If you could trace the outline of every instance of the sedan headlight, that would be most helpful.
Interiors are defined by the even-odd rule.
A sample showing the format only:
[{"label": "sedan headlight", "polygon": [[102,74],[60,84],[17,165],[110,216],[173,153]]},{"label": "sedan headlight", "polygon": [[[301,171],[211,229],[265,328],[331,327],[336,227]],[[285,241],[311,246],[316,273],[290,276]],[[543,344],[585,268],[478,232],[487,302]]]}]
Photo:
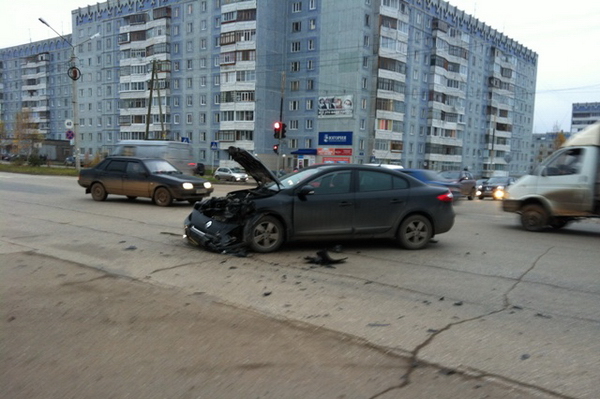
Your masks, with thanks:
[{"label": "sedan headlight", "polygon": [[194,188],[194,185],[192,183],[186,182],[182,184],[183,189],[188,190],[190,190]]},{"label": "sedan headlight", "polygon": [[208,182],[204,182],[204,184],[203,182],[204,188],[209,189],[213,186],[212,185],[211,183],[207,181]]}]

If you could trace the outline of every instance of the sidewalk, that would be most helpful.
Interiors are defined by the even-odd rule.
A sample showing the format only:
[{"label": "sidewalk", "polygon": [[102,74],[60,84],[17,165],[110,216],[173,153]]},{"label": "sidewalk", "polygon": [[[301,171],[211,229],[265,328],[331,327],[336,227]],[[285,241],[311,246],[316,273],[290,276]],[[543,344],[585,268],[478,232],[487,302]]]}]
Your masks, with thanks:
[{"label": "sidewalk", "polygon": [[159,287],[146,283],[108,275],[79,265],[30,253],[0,254],[0,295],[2,299],[0,383],[5,398],[17,399],[116,398],[150,399],[183,398],[232,399],[255,398],[300,399],[323,398],[463,398],[542,398],[515,388],[422,365],[411,369],[412,361],[346,336],[310,326],[277,320],[221,304],[199,292],[192,293],[170,287]]}]

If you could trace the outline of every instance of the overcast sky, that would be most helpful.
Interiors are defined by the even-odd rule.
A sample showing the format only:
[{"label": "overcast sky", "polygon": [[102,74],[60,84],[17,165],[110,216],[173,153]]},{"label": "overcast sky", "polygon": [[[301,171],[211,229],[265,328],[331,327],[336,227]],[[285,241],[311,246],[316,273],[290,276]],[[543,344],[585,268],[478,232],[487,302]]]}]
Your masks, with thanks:
[{"label": "overcast sky", "polygon": [[[537,53],[539,57],[534,124],[534,132],[541,133],[552,131],[555,125],[566,132],[570,130],[572,104],[576,102],[600,102],[600,52],[598,48],[600,41],[600,0],[572,0],[562,3],[550,2],[546,0],[453,0],[449,2]],[[3,11],[0,15],[0,49],[25,43],[53,38],[57,35],[37,19],[41,17],[61,34],[71,34],[71,11],[79,7],[87,7],[88,0],[1,0]],[[335,0],[341,3],[345,0]]]}]

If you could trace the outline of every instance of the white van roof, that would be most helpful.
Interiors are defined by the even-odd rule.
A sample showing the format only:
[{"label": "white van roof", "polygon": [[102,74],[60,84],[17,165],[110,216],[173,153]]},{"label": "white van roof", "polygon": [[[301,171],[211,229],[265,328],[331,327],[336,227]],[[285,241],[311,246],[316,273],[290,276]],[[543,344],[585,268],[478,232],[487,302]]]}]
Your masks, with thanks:
[{"label": "white van roof", "polygon": [[600,146],[600,122],[597,122],[576,133],[570,138],[563,143],[562,147],[577,146]]}]

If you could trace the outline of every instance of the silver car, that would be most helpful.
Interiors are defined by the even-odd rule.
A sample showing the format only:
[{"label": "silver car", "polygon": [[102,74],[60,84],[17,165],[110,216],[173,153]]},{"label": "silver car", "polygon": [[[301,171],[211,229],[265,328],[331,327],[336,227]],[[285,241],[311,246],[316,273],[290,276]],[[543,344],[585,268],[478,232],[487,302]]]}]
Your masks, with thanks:
[{"label": "silver car", "polygon": [[246,182],[248,179],[248,174],[241,169],[237,167],[231,167],[233,168],[225,167],[220,167],[215,171],[214,176],[215,180],[219,180],[237,182]]}]

